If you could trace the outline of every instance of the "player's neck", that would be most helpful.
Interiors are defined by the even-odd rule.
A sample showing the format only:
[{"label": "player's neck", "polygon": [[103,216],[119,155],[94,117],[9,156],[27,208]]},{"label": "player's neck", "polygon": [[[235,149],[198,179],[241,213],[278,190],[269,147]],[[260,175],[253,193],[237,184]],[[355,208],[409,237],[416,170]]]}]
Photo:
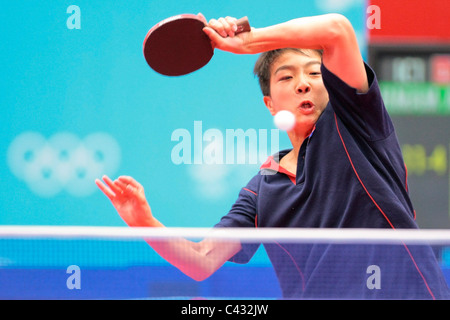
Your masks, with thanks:
[{"label": "player's neck", "polygon": [[296,175],[297,168],[297,164],[298,150],[296,153],[295,149],[293,149],[283,157],[280,161],[280,165],[281,167],[295,175]]},{"label": "player's neck", "polygon": [[287,170],[295,174],[296,174],[297,162],[300,149],[304,141],[309,138],[312,130],[307,131],[305,132],[301,132],[293,130],[293,131],[288,132],[288,136],[291,142],[293,149],[284,157],[280,160],[280,165]]},{"label": "player's neck", "polygon": [[299,151],[303,142],[304,141],[306,137],[302,138],[300,138],[293,132],[289,132],[288,135],[291,141],[293,148],[292,150],[281,159],[280,164],[283,168],[294,174],[296,174],[297,162]]},{"label": "player's neck", "polygon": [[297,157],[300,149],[304,141],[308,138],[311,133],[310,131],[300,132],[294,130],[287,133],[293,147],[293,151],[295,156]]}]

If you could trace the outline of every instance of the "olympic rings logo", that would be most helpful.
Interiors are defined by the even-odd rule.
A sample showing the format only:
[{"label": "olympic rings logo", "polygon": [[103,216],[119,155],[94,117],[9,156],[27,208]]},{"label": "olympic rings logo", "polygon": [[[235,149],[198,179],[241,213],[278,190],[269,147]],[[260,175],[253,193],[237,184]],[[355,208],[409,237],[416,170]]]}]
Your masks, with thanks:
[{"label": "olympic rings logo", "polygon": [[92,194],[96,189],[94,180],[104,174],[113,175],[119,167],[121,159],[120,147],[114,138],[105,133],[93,133],[82,139],[71,133],[62,132],[54,135],[47,139],[38,132],[25,132],[16,137],[11,143],[8,149],[7,156],[8,165],[12,173],[20,180],[24,181],[32,192],[42,197],[52,197],[64,190],[75,197],[83,197]]}]

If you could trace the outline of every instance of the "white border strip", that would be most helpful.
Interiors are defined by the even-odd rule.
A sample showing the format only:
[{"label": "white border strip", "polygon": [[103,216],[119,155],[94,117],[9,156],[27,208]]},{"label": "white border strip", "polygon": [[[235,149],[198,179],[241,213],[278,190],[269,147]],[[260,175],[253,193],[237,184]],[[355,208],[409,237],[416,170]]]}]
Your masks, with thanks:
[{"label": "white border strip", "polygon": [[356,229],[352,228],[342,229],[310,228],[215,228],[174,228],[114,227],[79,226],[0,226],[0,245],[2,239],[76,239],[121,240],[185,238],[196,239],[211,238],[221,240],[238,240],[242,242],[271,242],[269,241],[304,243],[347,243],[406,244],[423,244],[450,245],[450,229],[430,229],[426,230],[404,229]]}]

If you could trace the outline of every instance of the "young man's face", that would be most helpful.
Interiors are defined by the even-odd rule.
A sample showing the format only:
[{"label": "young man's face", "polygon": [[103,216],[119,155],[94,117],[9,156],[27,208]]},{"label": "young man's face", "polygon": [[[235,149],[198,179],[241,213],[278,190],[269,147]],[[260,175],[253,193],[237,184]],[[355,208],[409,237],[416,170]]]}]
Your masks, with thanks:
[{"label": "young man's face", "polygon": [[308,135],[314,127],[319,117],[325,108],[328,102],[328,94],[323,82],[320,68],[321,64],[321,58],[318,53],[309,50],[304,53],[289,50],[284,53],[274,61],[271,67],[270,90],[270,96],[264,96],[264,102],[274,116],[279,110],[287,110],[293,113],[296,118],[296,125],[293,130],[300,134]]}]

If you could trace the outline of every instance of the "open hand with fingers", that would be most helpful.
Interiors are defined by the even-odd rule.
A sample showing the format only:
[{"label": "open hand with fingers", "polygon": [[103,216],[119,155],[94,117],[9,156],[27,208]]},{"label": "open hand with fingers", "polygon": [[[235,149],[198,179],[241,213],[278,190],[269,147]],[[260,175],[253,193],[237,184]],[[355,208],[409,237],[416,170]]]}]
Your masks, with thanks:
[{"label": "open hand with fingers", "polygon": [[103,182],[97,178],[95,182],[100,189],[110,200],[122,219],[130,226],[135,227],[140,227],[155,226],[155,220],[152,215],[150,207],[146,199],[143,186],[131,177],[127,176],[122,176],[113,181],[107,176],[102,176]]}]

